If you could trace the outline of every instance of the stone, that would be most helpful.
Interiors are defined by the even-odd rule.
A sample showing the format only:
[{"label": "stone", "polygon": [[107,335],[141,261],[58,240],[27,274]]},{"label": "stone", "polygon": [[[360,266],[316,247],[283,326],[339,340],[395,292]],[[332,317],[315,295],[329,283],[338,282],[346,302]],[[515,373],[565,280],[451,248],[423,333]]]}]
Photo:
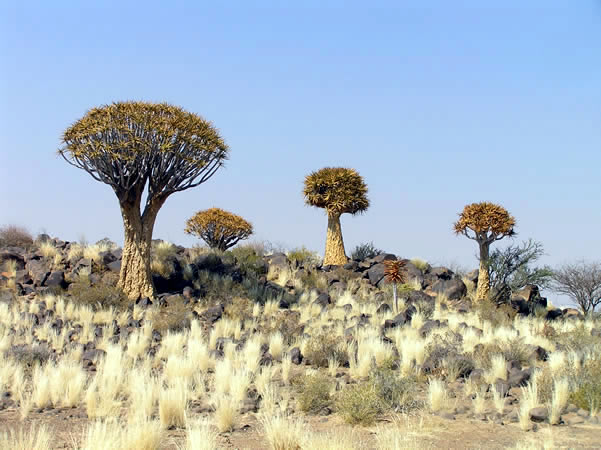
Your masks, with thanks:
[{"label": "stone", "polygon": [[450,280],[453,278],[454,274],[450,269],[443,267],[434,267],[429,270],[429,275],[435,277],[440,280]]},{"label": "stone", "polygon": [[82,355],[82,361],[90,361],[94,362],[98,361],[98,359],[103,357],[107,354],[104,350],[100,349],[92,349],[85,351]]},{"label": "stone", "polygon": [[24,255],[16,249],[7,249],[0,251],[0,266],[4,265],[5,261],[14,261],[16,265],[16,270],[24,270],[26,265]]},{"label": "stone", "polygon": [[194,291],[192,287],[188,286],[186,286],[182,291],[182,295],[184,298],[189,300],[192,299]]},{"label": "stone", "polygon": [[547,420],[548,418],[548,414],[549,412],[547,407],[534,407],[536,408],[532,408],[529,412],[530,419],[535,422],[543,422]]},{"label": "stone", "polygon": [[558,308],[554,308],[556,309],[549,310],[546,315],[545,318],[547,320],[555,320],[560,317],[562,317],[563,312],[562,311],[562,310]]},{"label": "stone", "polygon": [[303,356],[301,352],[299,347],[293,347],[290,351],[289,353],[292,364],[299,365],[301,364],[303,360]]},{"label": "stone", "polygon": [[219,305],[209,308],[200,315],[203,319],[211,323],[214,323],[218,321],[222,317],[224,310],[224,309],[223,305],[219,304]]},{"label": "stone", "polygon": [[441,294],[445,296],[450,300],[458,300],[464,297],[467,293],[467,289],[463,281],[457,278],[454,278],[449,280],[441,279],[433,283],[430,289],[437,294]]},{"label": "stone", "polygon": [[382,261],[391,260],[395,260],[397,259],[396,255],[388,253],[382,253],[370,259],[375,263],[378,264],[384,262]]},{"label": "stone", "polygon": [[351,261],[343,265],[343,267],[345,270],[354,271],[358,269],[359,265],[356,261]]},{"label": "stone", "polygon": [[563,317],[566,318],[582,318],[582,314],[576,309],[572,308],[564,308],[562,312]]},{"label": "stone", "polygon": [[411,321],[409,320],[404,312],[402,312],[396,316],[391,320],[389,319],[384,322],[384,329],[389,329],[403,326],[403,325],[409,321]]},{"label": "stone", "polygon": [[521,370],[510,374],[508,380],[508,384],[512,387],[521,387],[526,386],[530,379],[531,375],[531,370]]},{"label": "stone", "polygon": [[115,273],[119,273],[121,269],[121,260],[116,260],[112,262],[106,265],[106,266],[110,271]]},{"label": "stone", "polygon": [[420,329],[419,331],[422,337],[425,337],[433,330],[440,327],[440,321],[438,320],[427,320],[424,324]]},{"label": "stone", "polygon": [[63,289],[67,288],[67,284],[65,280],[65,275],[63,271],[52,271],[46,278],[43,285],[49,287],[55,287]]},{"label": "stone", "polygon": [[503,397],[505,397],[508,393],[510,389],[510,384],[506,381],[499,379],[497,379],[493,385],[496,391]]},{"label": "stone", "polygon": [[135,304],[141,307],[146,308],[152,306],[153,303],[149,297],[144,297],[137,300],[136,300]]},{"label": "stone", "polygon": [[371,285],[376,286],[380,281],[384,279],[386,266],[383,263],[378,263],[370,268],[365,272],[368,279]]},{"label": "stone", "polygon": [[289,262],[287,256],[283,253],[275,253],[271,255],[266,257],[265,258],[266,262],[271,266],[275,266],[283,269],[285,268],[289,268]]},{"label": "stone", "polygon": [[314,300],[313,304],[321,306],[323,308],[327,307],[331,302],[331,299],[329,294],[325,293],[322,293],[318,295],[318,297]]},{"label": "stone", "polygon": [[376,314],[382,315],[386,313],[391,311],[391,307],[386,303],[382,303],[378,308],[377,307]]}]

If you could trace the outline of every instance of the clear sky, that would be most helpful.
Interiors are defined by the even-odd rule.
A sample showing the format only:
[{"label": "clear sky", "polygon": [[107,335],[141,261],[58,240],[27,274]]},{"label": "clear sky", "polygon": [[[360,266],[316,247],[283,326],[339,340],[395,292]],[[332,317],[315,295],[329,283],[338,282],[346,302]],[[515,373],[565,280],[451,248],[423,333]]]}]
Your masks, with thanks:
[{"label": "clear sky", "polygon": [[0,1],[0,188],[0,224],[16,223],[69,240],[110,238],[122,243],[122,222],[113,190],[55,156],[63,130],[92,107],[120,100],[168,101],[213,121],[232,149],[227,166],[202,186],[171,196],[158,216],[154,237],[189,246],[197,241],[183,233],[184,221],[196,211],[218,205],[253,222],[257,237],[292,247],[304,245],[323,254],[326,220],[323,211],[304,206],[301,192],[304,175],[325,166],[344,166],[356,168],[368,184],[371,207],[363,216],[342,216],[347,253],[358,243],[369,241],[400,256],[475,267],[476,243],[452,234],[452,224],[466,203],[486,201],[501,203],[517,218],[517,241],[531,237],[543,243],[547,254],[542,262],[554,265],[575,259],[601,259],[601,0],[520,1],[270,2],[265,1],[199,2],[84,2],[34,2]]}]

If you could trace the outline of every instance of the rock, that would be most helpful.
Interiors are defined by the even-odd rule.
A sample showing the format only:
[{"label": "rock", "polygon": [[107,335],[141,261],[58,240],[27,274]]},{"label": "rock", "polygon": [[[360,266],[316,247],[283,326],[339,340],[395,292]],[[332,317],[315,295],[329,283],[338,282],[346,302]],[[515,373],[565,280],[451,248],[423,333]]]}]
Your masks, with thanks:
[{"label": "rock", "polygon": [[581,408],[577,410],[576,414],[581,417],[587,418],[591,415],[590,414],[587,410]]},{"label": "rock", "polygon": [[437,281],[432,285],[430,289],[437,294],[441,294],[445,296],[450,300],[458,300],[464,297],[467,293],[467,289],[463,281],[457,278],[454,278],[449,280],[441,279]]},{"label": "rock", "polygon": [[106,266],[110,271],[115,273],[119,273],[121,269],[121,260],[116,260],[112,262],[106,265]]},{"label": "rock", "polygon": [[144,298],[140,298],[134,303],[137,305],[141,307],[146,308],[152,306],[153,303],[149,297],[142,297]]},{"label": "rock", "polygon": [[301,352],[299,347],[295,347],[290,350],[289,356],[290,355],[291,362],[296,365],[300,365],[301,364],[303,360],[303,356]]},{"label": "rock", "polygon": [[564,318],[582,318],[582,314],[576,309],[572,308],[567,308],[563,309],[562,314]]},{"label": "rock", "polygon": [[222,317],[224,310],[224,309],[223,305],[219,304],[219,305],[209,308],[200,315],[202,319],[203,319],[211,323],[211,324],[217,322]]},{"label": "rock", "polygon": [[435,302],[434,298],[422,291],[412,290],[404,293],[400,295],[403,299],[404,298],[406,303],[416,304],[421,302],[431,304]]},{"label": "rock", "polygon": [[386,303],[382,303],[378,308],[376,311],[376,314],[382,315],[386,313],[391,311],[391,307]]},{"label": "rock", "polygon": [[508,393],[511,387],[509,382],[499,379],[497,379],[495,383],[493,385],[496,391],[503,397],[505,397]]},{"label": "rock", "polygon": [[407,318],[406,312],[402,312],[396,316],[391,320],[390,319],[385,321],[384,324],[384,329],[389,329],[403,326],[406,323],[410,321],[410,318]]},{"label": "rock", "polygon": [[182,291],[182,295],[185,299],[190,300],[192,299],[194,291],[192,287],[188,286],[186,286]]},{"label": "rock", "polygon": [[443,267],[434,267],[429,270],[429,275],[433,277],[435,277],[439,280],[445,280],[449,281],[453,278],[454,274],[450,269]]},{"label": "rock", "polygon": [[348,314],[348,313],[352,312],[352,308],[353,310],[352,304],[349,303],[342,306],[344,312]]},{"label": "rock", "polygon": [[562,416],[563,421],[569,425],[571,426],[584,423],[585,422],[584,418],[577,415],[571,414],[566,415]]},{"label": "rock", "polygon": [[106,355],[105,351],[101,349],[91,349],[84,352],[81,357],[82,361],[88,361],[97,362],[98,360]]},{"label": "rock", "polygon": [[369,280],[370,284],[374,286],[378,285],[385,275],[385,270],[386,268],[384,264],[378,263],[366,271],[366,275]]},{"label": "rock", "polygon": [[286,299],[282,298],[281,300],[280,298],[278,305],[280,309],[289,309],[290,307],[290,302]]},{"label": "rock", "polygon": [[531,375],[531,370],[519,370],[519,371],[512,373],[507,380],[508,384],[512,387],[521,387],[526,386],[530,379]]},{"label": "rock", "polygon": [[346,270],[350,271],[354,271],[358,269],[359,265],[356,261],[351,261],[343,265],[343,268]]},{"label": "rock", "polygon": [[323,308],[327,307],[331,302],[331,299],[329,294],[325,293],[322,293],[314,300],[313,304],[321,306]]},{"label": "rock", "polygon": [[289,262],[287,256],[283,253],[275,253],[273,254],[264,258],[269,265],[278,267],[282,269],[286,269],[289,268]]},{"label": "rock", "polygon": [[100,264],[101,264],[106,267],[111,263],[117,260],[116,256],[110,251],[106,251],[104,252],[100,252],[99,254],[99,258]]},{"label": "rock", "polygon": [[48,267],[43,260],[29,260],[26,265],[26,269],[31,277],[33,282],[36,286],[42,286],[50,272]]},{"label": "rock", "polygon": [[562,316],[563,313],[561,309],[557,308],[551,310],[549,310],[546,315],[545,318],[547,320],[554,320]]},{"label": "rock", "polygon": [[535,422],[543,422],[547,420],[548,418],[548,414],[549,412],[547,407],[534,407],[536,408],[532,408],[529,412],[530,419]]},{"label": "rock", "polygon": [[396,255],[388,253],[382,253],[372,258],[371,259],[372,262],[378,264],[384,262],[382,261],[391,260],[395,260],[397,259]]},{"label": "rock", "polygon": [[424,324],[420,329],[419,331],[422,337],[425,337],[433,330],[440,327],[440,321],[438,320],[427,320]]},{"label": "rock", "polygon": [[43,285],[49,287],[55,287],[63,289],[67,288],[67,284],[65,280],[65,276],[63,271],[52,271],[46,278]]},{"label": "rock", "polygon": [[548,351],[543,348],[539,346],[530,346],[533,347],[532,356],[533,357],[540,361],[547,361],[548,359]]},{"label": "rock", "polygon": [[3,266],[6,261],[14,261],[16,265],[16,270],[24,270],[26,265],[24,256],[23,256],[22,252],[18,251],[16,248],[0,250],[0,266]]},{"label": "rock", "polygon": [[547,299],[540,296],[539,288],[535,285],[528,285],[516,292],[512,293],[510,299],[512,307],[518,311],[518,313],[525,315],[528,314],[532,314],[537,307],[546,308],[547,306]]},{"label": "rock", "polygon": [[465,278],[475,284],[477,284],[479,275],[479,270],[477,269],[475,269],[470,272],[466,274]]}]

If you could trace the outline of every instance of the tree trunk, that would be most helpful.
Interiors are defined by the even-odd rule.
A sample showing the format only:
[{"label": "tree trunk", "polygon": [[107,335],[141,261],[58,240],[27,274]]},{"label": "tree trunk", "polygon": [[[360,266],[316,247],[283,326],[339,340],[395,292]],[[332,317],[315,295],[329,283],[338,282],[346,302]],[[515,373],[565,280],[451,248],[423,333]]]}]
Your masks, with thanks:
[{"label": "tree trunk", "polygon": [[488,296],[490,288],[490,283],[488,263],[489,253],[489,248],[490,244],[486,243],[480,243],[480,256],[479,273],[478,277],[476,297],[479,301],[488,299]]},{"label": "tree trunk", "polygon": [[328,213],[328,226],[326,240],[326,245],[323,265],[343,265],[347,263],[347,258],[345,254],[344,244],[341,230],[340,219],[340,214],[332,214]]},{"label": "tree trunk", "polygon": [[124,223],[125,240],[123,249],[120,276],[118,285],[130,300],[136,300],[143,297],[154,297],[155,293],[150,266],[152,232],[159,207],[151,208],[143,217],[140,213],[139,203],[121,203],[121,210]]}]

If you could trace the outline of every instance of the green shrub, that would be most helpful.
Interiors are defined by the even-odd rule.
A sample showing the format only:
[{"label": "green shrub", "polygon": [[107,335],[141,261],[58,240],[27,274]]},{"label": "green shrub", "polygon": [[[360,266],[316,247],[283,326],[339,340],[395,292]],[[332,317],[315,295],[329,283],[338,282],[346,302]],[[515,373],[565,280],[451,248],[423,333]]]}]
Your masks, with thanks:
[{"label": "green shrub", "polygon": [[345,422],[354,425],[358,424],[365,425],[371,425],[382,411],[382,402],[373,383],[367,382],[363,382],[358,384],[348,386],[338,394],[335,405],[337,411],[341,416]]},{"label": "green shrub", "polygon": [[338,362],[341,365],[348,363],[348,356],[346,350],[340,346],[340,339],[332,333],[327,333],[321,332],[313,335],[308,342],[305,349],[305,357],[309,360],[312,365],[319,367],[328,367],[328,361],[332,358]]},{"label": "green shrub", "polygon": [[575,381],[575,388],[571,395],[571,401],[579,407],[591,411],[598,411],[601,407],[601,357],[597,355],[597,359],[589,359],[585,361],[579,375]]},{"label": "green shrub", "polygon": [[332,399],[330,393],[332,385],[327,378],[316,375],[311,375],[309,376],[303,376],[299,381],[299,392],[298,400],[300,409],[304,412],[314,414],[318,413],[332,405]]},{"label": "green shrub", "polygon": [[364,243],[357,245],[354,249],[351,254],[351,259],[358,261],[363,261],[370,258],[377,256],[383,252],[382,250],[378,249],[374,246],[373,241],[368,243]]},{"label": "green shrub", "polygon": [[116,282],[117,274],[112,278],[105,276],[103,282],[92,285],[86,275],[80,275],[69,287],[68,292],[71,296],[71,301],[76,304],[90,305],[94,310],[112,308],[121,309],[128,307],[130,303],[121,289],[116,286]]},{"label": "green shrub", "polygon": [[240,245],[229,251],[233,256],[244,274],[252,273],[259,276],[267,274],[267,267],[264,262],[262,256],[256,251],[255,246],[245,245]]},{"label": "green shrub", "polygon": [[287,253],[287,257],[291,262],[296,263],[297,266],[301,266],[305,267],[318,265],[321,260],[319,254],[308,249],[304,246],[293,249]]},{"label": "green shrub", "polygon": [[369,382],[372,386],[381,404],[380,407],[382,411],[389,409],[405,412],[414,409],[420,405],[420,402],[416,400],[417,388],[417,379],[414,377],[400,377],[399,372],[391,369],[379,368],[373,370],[369,377]]}]

